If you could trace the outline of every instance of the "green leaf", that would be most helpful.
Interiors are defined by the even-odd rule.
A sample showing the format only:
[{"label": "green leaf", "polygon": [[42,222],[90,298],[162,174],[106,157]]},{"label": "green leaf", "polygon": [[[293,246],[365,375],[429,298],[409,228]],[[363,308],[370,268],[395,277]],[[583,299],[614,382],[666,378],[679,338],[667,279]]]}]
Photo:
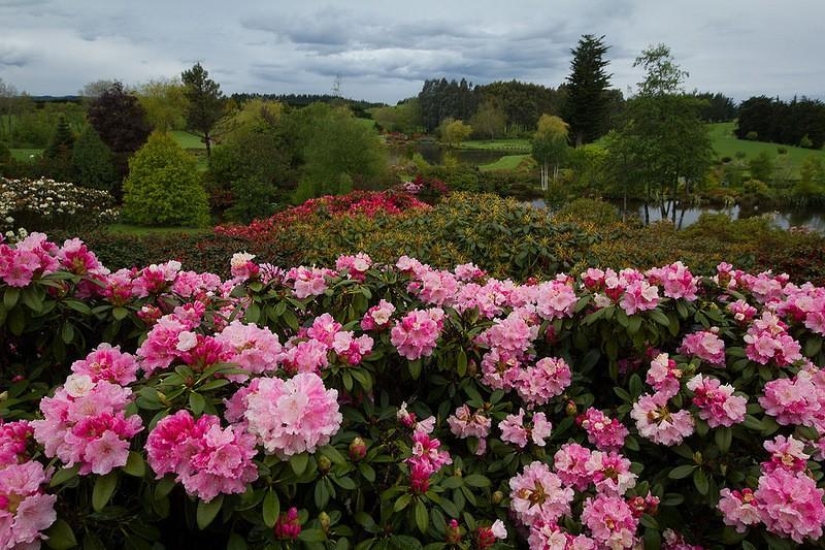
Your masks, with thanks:
[{"label": "green leaf", "polygon": [[304,452],[293,456],[289,459],[289,463],[291,468],[296,476],[301,476],[306,470],[309,461],[309,457],[308,453]]},{"label": "green leaf", "polygon": [[489,487],[491,484],[490,480],[485,476],[477,474],[472,474],[464,477],[464,482],[467,486],[480,488],[483,487]]},{"label": "green leaf", "polygon": [[220,511],[224,500],[224,495],[220,494],[209,502],[199,501],[196,514],[196,520],[199,529],[203,530],[212,523]]},{"label": "green leaf", "polygon": [[347,461],[345,456],[334,447],[331,445],[327,445],[320,448],[320,453],[324,456],[328,458],[332,463],[337,464],[346,464]]},{"label": "green leaf", "polygon": [[400,512],[408,506],[412,499],[412,494],[407,493],[400,496],[395,502],[392,509],[396,512]]},{"label": "green leaf", "polygon": [[69,344],[73,341],[74,337],[74,327],[69,323],[67,322],[63,324],[61,332],[61,338],[65,344]]},{"label": "green leaf", "polygon": [[189,405],[194,415],[200,415],[203,411],[206,405],[205,398],[200,394],[196,392],[192,392],[189,396]]},{"label": "green leaf", "polygon": [[92,502],[93,509],[98,512],[104,508],[113,495],[117,487],[118,475],[116,471],[97,478],[93,489]]},{"label": "green leaf", "polygon": [[68,481],[72,479],[77,476],[79,468],[80,467],[76,465],[70,468],[63,468],[57,471],[52,477],[49,484],[50,487],[55,487]]},{"label": "green leaf", "polygon": [[316,480],[314,491],[314,501],[317,508],[321,510],[325,509],[329,501],[330,497],[329,491],[327,487],[327,483],[322,479]]},{"label": "green leaf", "polygon": [[105,547],[98,537],[91,531],[86,533],[84,537],[82,546],[83,550],[106,550]]},{"label": "green leaf", "polygon": [[248,550],[248,546],[244,538],[240,535],[236,533],[231,533],[228,542],[227,546],[227,550]]},{"label": "green leaf", "polygon": [[630,335],[634,335],[638,333],[641,327],[642,320],[640,316],[634,315],[629,317],[628,322],[628,331]]},{"label": "green leaf", "polygon": [[462,348],[458,353],[457,360],[457,371],[458,375],[462,377],[466,375],[467,369],[467,357],[465,352]]},{"label": "green leaf", "polygon": [[728,427],[723,427],[716,428],[714,435],[716,444],[719,449],[721,453],[726,454],[730,450],[730,446],[732,441],[732,430]]},{"label": "green leaf", "polygon": [[709,481],[705,472],[701,469],[696,469],[693,474],[693,480],[696,487],[699,493],[703,495],[707,495],[709,488]]},{"label": "green leaf", "polygon": [[803,352],[806,357],[813,357],[821,351],[823,342],[821,337],[812,337],[807,339],[805,343]]},{"label": "green leaf", "polygon": [[657,308],[649,311],[649,317],[655,322],[665,327],[669,327],[670,323],[670,319],[659,309]]},{"label": "green leaf", "polygon": [[77,541],[70,525],[64,519],[59,519],[45,531],[47,538],[46,545],[53,550],[67,550],[77,546]]},{"label": "green leaf", "polygon": [[142,477],[145,475],[146,467],[145,462],[141,454],[134,451],[130,451],[125,465],[122,470],[127,474],[136,477]]},{"label": "green leaf", "polygon": [[420,377],[422,369],[422,364],[420,359],[418,360],[410,361],[408,364],[409,371],[412,378],[416,380]]},{"label": "green leaf", "polygon": [[690,465],[684,465],[678,466],[674,468],[669,472],[668,477],[672,479],[682,479],[688,477],[693,471],[697,469],[697,465],[694,464]]},{"label": "green leaf", "polygon": [[115,320],[121,320],[125,319],[128,315],[128,309],[121,306],[113,307],[112,314]]},{"label": "green leaf", "polygon": [[376,477],[376,473],[374,468],[370,465],[364,462],[360,462],[358,466],[359,471],[366,481],[371,483],[375,482]]},{"label": "green leaf", "polygon": [[338,485],[342,488],[346,490],[355,490],[357,487],[356,483],[349,477],[345,476],[340,478],[331,476],[331,479]]},{"label": "green leaf", "polygon": [[245,313],[244,318],[247,323],[256,324],[260,320],[261,314],[261,308],[257,303],[253,302],[247,309]]},{"label": "green leaf", "polygon": [[4,305],[6,309],[12,309],[17,303],[19,299],[20,293],[20,289],[15,287],[7,287],[4,296]]},{"label": "green leaf", "polygon": [[298,540],[308,543],[317,543],[326,541],[327,537],[323,530],[319,529],[302,529],[298,537]]},{"label": "green leaf", "polygon": [[427,512],[427,509],[422,500],[416,500],[414,511],[416,525],[419,531],[423,534],[425,534],[428,528],[429,524],[429,516]]},{"label": "green leaf", "polygon": [[280,514],[280,502],[276,492],[274,490],[270,489],[265,496],[262,509],[263,519],[265,525],[270,528],[274,527]]}]

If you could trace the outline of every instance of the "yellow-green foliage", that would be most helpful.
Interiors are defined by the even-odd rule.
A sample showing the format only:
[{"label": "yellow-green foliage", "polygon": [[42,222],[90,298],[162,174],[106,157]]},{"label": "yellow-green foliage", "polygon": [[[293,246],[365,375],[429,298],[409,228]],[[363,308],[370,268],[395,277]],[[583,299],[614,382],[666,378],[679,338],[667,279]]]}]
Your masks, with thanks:
[{"label": "yellow-green foliage", "polygon": [[209,218],[209,213],[206,193],[200,182],[196,159],[184,150],[166,133],[154,132],[149,138],[145,145],[139,149],[129,163],[129,175],[124,184],[124,198],[123,215],[127,220],[139,225],[174,226],[186,226],[195,227],[207,225]]},{"label": "yellow-green foliage", "polygon": [[595,238],[576,225],[554,222],[544,210],[536,209],[512,199],[504,199],[492,194],[456,193],[429,210],[412,210],[396,216],[377,215],[372,218],[360,215],[320,219],[313,217],[298,222],[274,235],[273,247],[295,263],[332,265],[340,254],[351,254],[361,251],[368,253],[374,260],[394,263],[399,256],[406,254],[438,268],[447,268],[461,263],[472,262],[496,276],[522,278],[533,275],[550,275],[563,270],[569,270],[575,263],[583,261],[587,248]]}]

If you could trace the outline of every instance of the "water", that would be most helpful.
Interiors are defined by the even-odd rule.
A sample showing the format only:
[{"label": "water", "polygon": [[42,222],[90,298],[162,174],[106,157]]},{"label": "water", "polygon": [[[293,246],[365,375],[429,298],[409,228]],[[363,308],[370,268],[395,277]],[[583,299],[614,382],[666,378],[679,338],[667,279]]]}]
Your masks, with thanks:
[{"label": "water", "polygon": [[[816,208],[784,209],[759,209],[758,205],[746,208],[735,205],[727,208],[717,208],[710,206],[692,206],[676,209],[676,225],[680,228],[688,227],[697,221],[702,214],[709,213],[715,214],[722,213],[726,214],[734,220],[763,215],[769,215],[774,223],[785,230],[792,226],[799,227],[803,226],[825,234],[825,213]],[[645,220],[644,203],[640,201],[628,201],[628,215],[637,216],[640,220]],[[658,204],[653,203],[648,205],[649,221],[654,223],[663,219],[662,213]],[[669,200],[665,207],[668,214],[665,219],[672,220],[673,203]],[[544,199],[538,199],[531,202],[534,207],[541,208],[547,208]],[[621,213],[621,201],[609,201],[617,207],[617,212]]]}]

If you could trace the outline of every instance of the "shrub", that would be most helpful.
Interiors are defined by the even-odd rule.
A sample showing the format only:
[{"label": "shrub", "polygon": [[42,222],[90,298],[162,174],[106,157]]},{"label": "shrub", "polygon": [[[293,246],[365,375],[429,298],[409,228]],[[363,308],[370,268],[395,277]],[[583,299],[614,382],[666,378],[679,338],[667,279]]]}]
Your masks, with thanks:
[{"label": "shrub", "polygon": [[176,226],[188,226],[197,227],[207,225],[209,218],[209,212],[206,194],[200,182],[195,159],[179,146],[168,134],[156,132],[152,134],[146,144],[138,150],[129,162],[129,175],[124,184],[124,199],[123,214],[128,220],[141,225]]},{"label": "shrub", "polygon": [[43,179],[32,180],[0,178],[0,227],[3,233],[23,228],[28,231],[47,231],[55,229],[63,229],[73,231],[86,231],[115,221],[119,215],[114,209],[114,199],[107,192],[78,187],[70,183]]},{"label": "shrub", "polygon": [[93,128],[87,127],[76,140],[72,154],[72,172],[77,185],[111,192],[119,188],[119,177],[113,161],[111,152]]},{"label": "shrub", "polygon": [[622,548],[685,545],[787,548],[822,545],[825,510],[821,465],[825,304],[820,287],[789,285],[785,277],[747,274],[726,264],[699,278],[679,262],[647,271],[587,271],[578,279],[563,276],[523,286],[491,278],[471,264],[440,272],[408,257],[386,267],[363,255],[338,257],[335,269],[299,267],[282,270],[239,254],[232,259],[232,281],[183,270],[174,262],[110,274],[78,240],[56,246],[37,234],[16,248],[3,244],[0,284],[4,354],[0,483],[7,495],[0,508],[11,521],[36,508],[29,530],[9,530],[14,543],[38,543],[43,534],[51,547],[113,547],[383,548],[547,546],[549,540],[575,538],[578,545]]}]

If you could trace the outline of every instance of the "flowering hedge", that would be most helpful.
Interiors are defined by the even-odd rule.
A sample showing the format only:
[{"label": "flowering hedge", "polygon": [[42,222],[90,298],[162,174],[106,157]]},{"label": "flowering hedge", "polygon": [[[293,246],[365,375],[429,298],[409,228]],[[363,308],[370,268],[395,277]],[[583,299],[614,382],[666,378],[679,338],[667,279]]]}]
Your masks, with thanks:
[{"label": "flowering hedge", "polygon": [[175,262],[110,273],[78,239],[58,245],[35,233],[14,246],[0,245],[2,376],[0,458],[0,548],[36,547],[42,539],[52,548],[186,547],[269,548],[632,548],[693,548],[735,545],[747,548],[821,547],[825,512],[820,461],[825,447],[825,351],[825,290],[768,274],[750,275],[722,263],[712,277],[696,277],[679,262],[645,272],[598,270],[520,285],[491,278],[472,264],[439,271],[406,256],[387,267],[362,254],[340,257],[334,267],[271,267],[244,253],[232,258],[232,279],[185,271]]}]

